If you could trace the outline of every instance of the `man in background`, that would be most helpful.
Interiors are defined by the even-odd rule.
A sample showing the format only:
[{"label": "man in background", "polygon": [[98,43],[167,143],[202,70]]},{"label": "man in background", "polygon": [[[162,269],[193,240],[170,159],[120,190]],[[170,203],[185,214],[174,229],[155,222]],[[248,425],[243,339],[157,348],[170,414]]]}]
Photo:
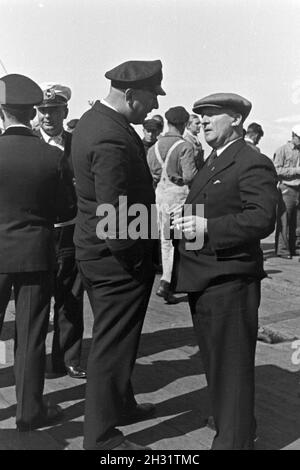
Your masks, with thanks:
[{"label": "man in background", "polygon": [[279,258],[291,259],[295,255],[300,255],[300,229],[299,225],[300,219],[299,215],[300,207],[300,125],[295,125],[292,130],[292,139],[278,149],[274,155],[274,163],[279,179],[279,187],[280,197],[277,217],[276,240],[276,253]]},{"label": "man in background", "polygon": [[[74,226],[74,219],[62,224],[55,224],[55,237],[57,257],[57,268],[54,287],[54,328],[52,348],[52,371],[48,371],[47,376],[52,377],[67,373],[71,378],[86,379],[86,372],[80,366],[83,331],[83,288],[78,271],[75,258],[75,247],[73,242]],[[39,136],[47,143],[58,148],[63,151],[66,164],[73,179],[74,174],[71,156],[71,148],[72,134],[64,130],[63,124],[68,114],[68,102],[71,97],[71,91],[69,87],[57,83],[51,82],[42,85],[44,96],[43,102],[37,108],[40,125]]]},{"label": "man in background", "polygon": [[252,148],[260,154],[260,150],[258,146],[257,146],[264,134],[262,127],[262,126],[254,122],[248,126],[244,139],[247,144]]},{"label": "man in background", "polygon": [[183,137],[184,137],[186,141],[190,142],[193,146],[194,152],[195,163],[198,170],[203,166],[204,162],[204,152],[202,146],[198,137],[201,129],[201,125],[200,121],[199,116],[195,115],[196,114],[191,114],[188,121]]},{"label": "man in background", "polygon": [[150,119],[154,119],[160,123],[159,130],[159,134],[161,134],[163,132],[164,128],[164,119],[161,115],[157,114],[151,117],[153,118]]},{"label": "man in background", "polygon": [[158,135],[160,134],[160,129],[161,127],[160,122],[154,119],[148,119],[143,122],[143,129],[144,137],[142,140],[144,147],[146,155],[147,155],[149,149],[156,143]]},{"label": "man in background", "polygon": [[166,302],[172,304],[176,303],[176,299],[170,287],[173,264],[174,250],[173,245],[167,230],[170,225],[170,212],[175,205],[183,204],[188,194],[190,186],[197,172],[194,155],[194,146],[183,138],[184,131],[189,118],[189,114],[185,108],[181,106],[176,106],[168,110],[165,115],[168,126],[168,130],[164,135],[160,136],[156,144],[148,152],[147,159],[154,183],[156,195],[156,204],[158,215],[158,221],[161,245],[162,275],[159,287],[156,293],[158,296],[163,297]]}]

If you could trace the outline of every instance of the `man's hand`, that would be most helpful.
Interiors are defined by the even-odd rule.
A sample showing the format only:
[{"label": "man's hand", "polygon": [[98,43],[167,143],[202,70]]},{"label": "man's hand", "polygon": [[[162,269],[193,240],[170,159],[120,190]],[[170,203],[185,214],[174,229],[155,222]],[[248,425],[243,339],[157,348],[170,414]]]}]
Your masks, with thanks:
[{"label": "man's hand", "polygon": [[186,239],[193,239],[196,237],[200,237],[207,233],[207,219],[202,217],[193,215],[187,216],[182,217],[175,215],[171,228],[175,229],[180,230],[184,233]]}]

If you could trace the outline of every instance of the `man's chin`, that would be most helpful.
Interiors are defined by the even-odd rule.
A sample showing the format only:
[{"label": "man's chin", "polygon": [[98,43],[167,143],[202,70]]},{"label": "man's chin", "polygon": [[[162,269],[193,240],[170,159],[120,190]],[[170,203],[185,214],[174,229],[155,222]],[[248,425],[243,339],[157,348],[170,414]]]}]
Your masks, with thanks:
[{"label": "man's chin", "polygon": [[52,127],[42,126],[43,131],[49,135],[50,136],[54,136],[56,135],[55,128]]},{"label": "man's chin", "polygon": [[204,134],[205,139],[208,145],[214,146],[212,144],[214,143],[216,139],[212,136],[210,132],[208,132]]}]

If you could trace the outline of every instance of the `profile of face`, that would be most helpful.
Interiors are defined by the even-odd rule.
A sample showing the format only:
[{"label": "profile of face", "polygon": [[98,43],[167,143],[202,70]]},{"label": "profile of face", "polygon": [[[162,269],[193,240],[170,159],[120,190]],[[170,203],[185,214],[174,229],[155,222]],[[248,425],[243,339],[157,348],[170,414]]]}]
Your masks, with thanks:
[{"label": "profile of face", "polygon": [[144,139],[147,143],[155,143],[159,134],[159,130],[155,129],[152,129],[148,130],[144,128],[143,127]]},{"label": "profile of face", "polygon": [[50,136],[54,136],[58,135],[62,132],[63,128],[63,120],[67,117],[68,113],[68,108],[65,106],[50,106],[46,107],[38,107],[38,116],[40,125],[44,132]]},{"label": "profile of face", "polygon": [[126,91],[126,99],[128,104],[130,108],[130,113],[129,118],[131,123],[136,124],[141,124],[146,118],[149,113],[154,109],[158,109],[158,102],[156,93],[149,90],[135,89],[130,89]]},{"label": "profile of face", "polygon": [[190,124],[188,126],[188,130],[194,135],[198,135],[200,131],[201,127],[201,123],[199,118],[194,118]]},{"label": "profile of face", "polygon": [[262,137],[261,134],[257,133],[253,133],[252,138],[254,145],[258,145],[258,144]]},{"label": "profile of face", "polygon": [[211,107],[208,106],[202,109],[201,114],[201,122],[203,129],[206,142],[212,147],[216,149],[221,147],[225,145],[233,139],[236,135],[236,129],[240,124],[242,120],[242,116],[228,109]]}]

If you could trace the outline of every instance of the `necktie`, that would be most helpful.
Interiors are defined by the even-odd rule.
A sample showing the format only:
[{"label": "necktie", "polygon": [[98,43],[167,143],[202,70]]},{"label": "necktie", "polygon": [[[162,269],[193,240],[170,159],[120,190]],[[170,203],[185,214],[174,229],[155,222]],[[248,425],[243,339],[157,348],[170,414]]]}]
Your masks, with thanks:
[{"label": "necktie", "polygon": [[215,150],[213,150],[209,156],[207,160],[207,165],[210,166],[212,165],[214,161],[217,157],[217,151]]}]

